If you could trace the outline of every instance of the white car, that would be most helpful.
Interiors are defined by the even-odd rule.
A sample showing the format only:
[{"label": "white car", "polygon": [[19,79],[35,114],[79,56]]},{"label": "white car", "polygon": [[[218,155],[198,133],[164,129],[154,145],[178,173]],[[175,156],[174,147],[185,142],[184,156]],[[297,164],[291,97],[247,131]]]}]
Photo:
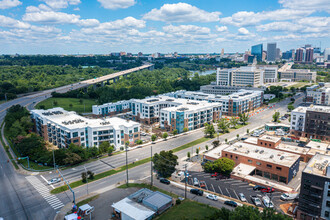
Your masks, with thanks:
[{"label": "white car", "polygon": [[55,178],[51,179],[49,182],[48,180],[48,185],[54,184],[59,182],[62,180],[59,178]]},{"label": "white car", "polygon": [[285,201],[292,200],[296,199],[299,195],[299,193],[286,193],[282,194],[280,198]]},{"label": "white car", "polygon": [[264,202],[265,207],[270,208],[274,208],[274,206],[272,202],[268,196],[263,196],[262,198],[263,204]]},{"label": "white car", "polygon": [[247,202],[247,201],[243,193],[239,193],[238,195],[241,201],[243,202]]},{"label": "white car", "polygon": [[216,201],[218,200],[218,197],[217,196],[212,194],[208,194],[206,197],[206,198]]}]

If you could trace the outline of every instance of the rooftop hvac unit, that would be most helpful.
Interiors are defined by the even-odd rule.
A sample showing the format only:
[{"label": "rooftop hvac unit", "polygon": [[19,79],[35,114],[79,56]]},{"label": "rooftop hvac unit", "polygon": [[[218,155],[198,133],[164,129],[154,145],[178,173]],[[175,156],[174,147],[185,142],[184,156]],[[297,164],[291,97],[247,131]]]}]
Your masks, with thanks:
[{"label": "rooftop hvac unit", "polygon": [[282,156],[281,155],[280,160],[283,160],[284,158],[284,156]]},{"label": "rooftop hvac unit", "polygon": [[264,150],[262,150],[261,149],[260,154],[264,153]]},{"label": "rooftop hvac unit", "polygon": [[251,151],[247,150],[246,153],[247,154]]},{"label": "rooftop hvac unit", "polygon": [[242,145],[239,145],[239,148],[242,148]]},{"label": "rooftop hvac unit", "polygon": [[232,149],[235,151],[238,149],[236,148]]},{"label": "rooftop hvac unit", "polygon": [[274,156],[275,155],[270,155],[270,158],[273,158]]},{"label": "rooftop hvac unit", "polygon": [[258,153],[260,151],[257,149],[256,148],[255,153]]}]

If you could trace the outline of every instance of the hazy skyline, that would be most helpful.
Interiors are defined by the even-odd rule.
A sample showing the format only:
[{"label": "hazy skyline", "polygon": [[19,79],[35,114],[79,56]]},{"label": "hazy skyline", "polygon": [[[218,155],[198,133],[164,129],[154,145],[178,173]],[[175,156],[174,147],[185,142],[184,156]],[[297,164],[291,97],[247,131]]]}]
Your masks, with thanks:
[{"label": "hazy skyline", "polygon": [[87,54],[91,53],[100,54],[122,51],[136,53],[140,51],[147,53],[159,52],[164,53],[177,51],[181,53],[220,53],[222,47],[226,52],[243,52],[255,44],[261,43],[276,42],[278,47],[283,51],[309,44],[316,46],[330,47],[330,5],[328,0],[287,0],[271,1],[241,0],[233,1],[211,0],[164,1],[156,0],[33,0],[0,0],[0,54],[11,54],[15,53],[26,54]]}]

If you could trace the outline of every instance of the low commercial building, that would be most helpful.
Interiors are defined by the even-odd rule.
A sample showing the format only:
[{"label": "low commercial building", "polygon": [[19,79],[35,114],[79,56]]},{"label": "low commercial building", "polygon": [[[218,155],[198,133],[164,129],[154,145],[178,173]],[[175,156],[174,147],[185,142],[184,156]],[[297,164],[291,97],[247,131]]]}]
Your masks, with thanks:
[{"label": "low commercial building", "polygon": [[240,90],[239,92],[226,96],[208,94],[201,92],[193,92],[182,90],[166,94],[176,98],[182,98],[192,100],[200,100],[198,101],[204,100],[210,102],[218,102],[222,103],[222,114],[230,116],[237,116],[241,113],[245,113],[253,110],[257,108],[262,106],[263,102],[263,91],[247,90]]},{"label": "low commercial building", "polygon": [[172,206],[172,197],[169,196],[158,191],[154,191],[144,188],[117,202],[112,205],[113,211],[116,217],[122,220],[149,220],[162,213]]},{"label": "low commercial building", "polygon": [[62,108],[56,108],[45,110],[31,110],[31,116],[34,123],[34,130],[47,141],[60,148],[67,148],[71,143],[87,147],[99,146],[103,142],[108,142],[116,147],[124,146],[125,142],[135,143],[136,141],[140,139],[140,124],[135,122],[122,119],[117,117],[102,119],[91,119],[83,117],[71,111],[66,111]]},{"label": "low commercial building", "polygon": [[289,183],[292,179],[298,173],[299,169],[299,165],[300,159],[299,155],[285,152],[263,147],[253,145],[245,143],[236,143],[228,147],[222,151],[222,157],[226,157],[234,161],[237,166],[241,163],[256,167],[252,174],[257,175],[273,180],[285,183]]},{"label": "low commercial building", "polygon": [[203,154],[203,161],[205,162],[209,162],[207,161],[213,162],[221,158],[222,156],[222,151],[226,148],[230,146],[227,144],[223,144],[215,148],[210,150],[207,152]]},{"label": "low commercial building", "polygon": [[278,71],[280,80],[283,81],[283,80],[295,82],[298,81],[296,82],[303,80],[314,81],[315,83],[316,79],[316,72],[312,71],[308,69],[291,69],[293,63],[285,63]]},{"label": "low commercial building", "polygon": [[318,219],[318,220],[330,218],[330,155],[316,154],[308,163],[302,173],[301,180],[301,185],[299,198],[298,203],[297,215],[297,219],[312,220]]},{"label": "low commercial building", "polygon": [[281,138],[276,137],[267,135],[263,135],[262,137],[258,138],[258,140],[257,145],[262,147],[271,148],[273,149],[277,147],[281,142]]},{"label": "low commercial building", "polygon": [[218,103],[209,103],[205,101],[199,101],[197,102],[192,100],[188,100],[185,104],[179,106],[173,107],[164,108],[160,110],[160,126],[161,128],[171,132],[176,129],[178,133],[182,133],[185,127],[186,129],[191,130],[197,129],[203,127],[205,123],[210,123],[215,122],[220,120],[221,116],[221,108],[222,104],[217,102]]},{"label": "low commercial building", "polygon": [[312,106],[310,107],[299,107],[295,109],[291,112],[291,123],[290,132],[293,137],[303,137],[311,139],[318,139],[322,141],[330,142],[330,106]]},{"label": "low commercial building", "polygon": [[265,126],[265,130],[268,131],[277,131],[275,130],[280,129],[284,131],[284,132],[288,132],[290,129],[290,125],[285,124],[281,123],[266,123]]},{"label": "low commercial building", "polygon": [[209,85],[205,85],[200,87],[200,91],[207,94],[222,95],[227,95],[238,92],[243,89],[244,90],[255,90],[262,91],[266,90],[263,88],[259,88],[244,86],[227,86],[212,84],[212,83]]}]

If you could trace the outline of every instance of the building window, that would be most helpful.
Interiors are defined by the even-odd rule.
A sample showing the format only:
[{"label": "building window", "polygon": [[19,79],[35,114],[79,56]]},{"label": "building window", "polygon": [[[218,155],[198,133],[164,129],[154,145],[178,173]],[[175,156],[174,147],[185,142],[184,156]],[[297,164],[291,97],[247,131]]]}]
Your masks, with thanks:
[{"label": "building window", "polygon": [[327,201],[326,204],[327,207],[330,207],[330,201]]},{"label": "building window", "polygon": [[262,176],[262,171],[261,171],[257,169],[256,169],[255,173],[256,171],[256,175]]},{"label": "building window", "polygon": [[277,170],[281,171],[283,169],[280,167],[276,167],[276,171]]},{"label": "building window", "polygon": [[84,132],[80,132],[82,133],[79,135],[83,136],[84,134]]},{"label": "building window", "polygon": [[260,142],[261,146],[263,143],[264,142]]},{"label": "building window", "polygon": [[324,213],[325,217],[329,217],[329,212],[327,211],[325,211],[325,215]]},{"label": "building window", "polygon": [[95,140],[97,140],[97,137],[92,138]]},{"label": "building window", "polygon": [[288,178],[284,177],[280,176],[279,181],[285,183],[286,183],[287,179]]},{"label": "building window", "polygon": [[96,135],[98,133],[95,131],[94,130],[93,135]]},{"label": "building window", "polygon": [[249,163],[252,163],[252,160],[248,160]]},{"label": "building window", "polygon": [[260,162],[256,162],[256,165],[261,165],[261,163]]},{"label": "building window", "polygon": [[237,160],[238,158],[236,155],[235,159]]},{"label": "building window", "polygon": [[270,173],[268,172],[264,172],[264,177],[268,179],[270,179]]},{"label": "building window", "polygon": [[267,168],[272,168],[272,165],[268,164],[267,165],[266,164]]},{"label": "building window", "polygon": [[265,146],[267,146],[267,143],[265,143]]},{"label": "building window", "polygon": [[138,127],[136,127],[135,129],[134,127],[134,132],[138,132]]},{"label": "building window", "polygon": [[78,136],[78,132],[74,132],[73,135],[73,137],[77,137]]}]

